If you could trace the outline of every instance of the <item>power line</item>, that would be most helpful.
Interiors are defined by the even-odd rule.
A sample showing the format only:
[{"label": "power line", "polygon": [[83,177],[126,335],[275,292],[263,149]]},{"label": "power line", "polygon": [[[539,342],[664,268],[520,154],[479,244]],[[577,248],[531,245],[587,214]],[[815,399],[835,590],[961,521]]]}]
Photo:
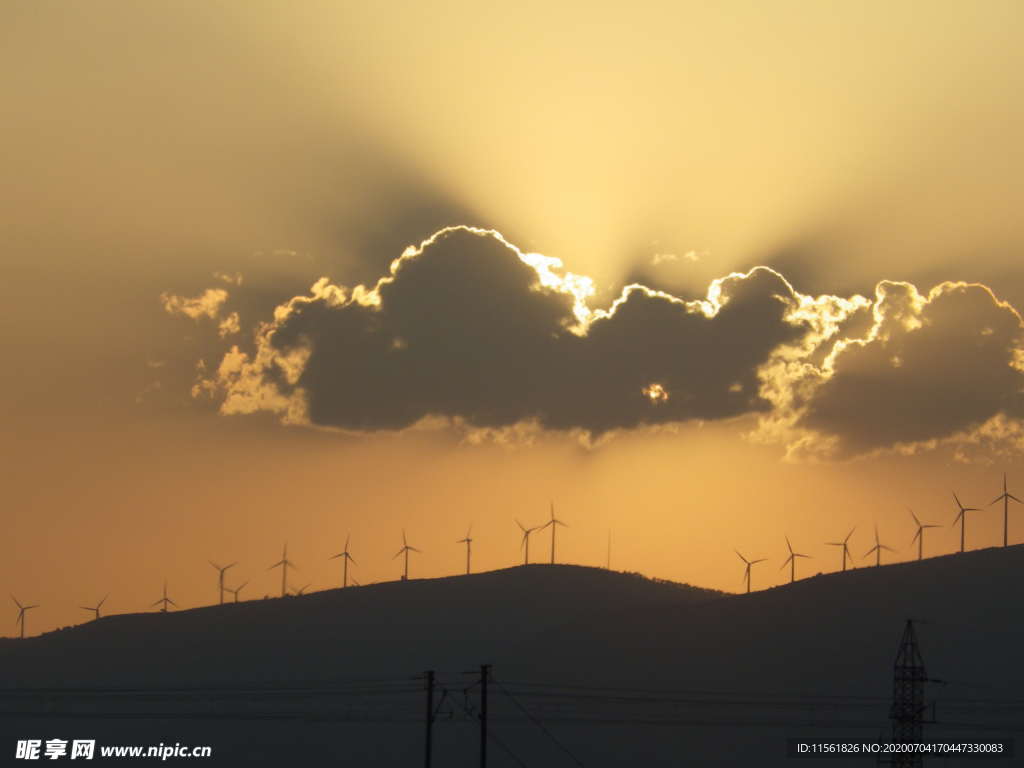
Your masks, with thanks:
[{"label": "power line", "polygon": [[492,678],[494,682],[505,695],[516,704],[519,709],[544,732],[547,737],[554,743],[579,766],[583,768],[583,763],[548,730],[539,719],[538,719],[530,712],[496,679]]}]

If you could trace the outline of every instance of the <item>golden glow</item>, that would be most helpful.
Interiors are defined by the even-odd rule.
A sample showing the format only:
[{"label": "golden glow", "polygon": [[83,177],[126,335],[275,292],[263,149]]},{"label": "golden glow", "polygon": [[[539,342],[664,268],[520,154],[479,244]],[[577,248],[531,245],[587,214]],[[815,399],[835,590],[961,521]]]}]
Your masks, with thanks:
[{"label": "golden glow", "polygon": [[654,404],[659,404],[665,402],[669,399],[669,394],[662,384],[655,382],[642,389],[642,393]]},{"label": "golden glow", "polygon": [[[0,203],[5,219],[0,296],[0,396],[6,537],[12,549],[0,564],[0,584],[26,601],[39,602],[29,633],[75,624],[108,591],[110,613],[148,610],[165,580],[183,608],[217,599],[207,560],[235,561],[253,599],[276,591],[269,567],[284,543],[315,590],[338,583],[328,558],[350,529],[361,583],[397,578],[391,558],[403,526],[424,551],[415,576],[446,576],[460,570],[462,551],[452,544],[474,520],[474,570],[507,566],[521,559],[515,517],[542,524],[551,498],[571,527],[559,541],[560,560],[599,566],[612,528],[614,567],[733,591],[742,587],[732,548],[781,563],[786,529],[798,550],[826,558],[820,545],[878,514],[883,536],[911,538],[914,530],[902,504],[949,513],[949,486],[975,507],[996,495],[1003,464],[1018,495],[1022,423],[1003,412],[948,440],[842,464],[827,464],[831,439],[798,431],[800,411],[846,349],[911,330],[952,278],[983,282],[1024,308],[1020,271],[1024,45],[1019,0],[954,3],[677,2],[480,4],[456,0],[401,5],[311,1],[298,4],[40,4],[12,15],[0,54],[7,112]],[[768,414],[619,435],[592,452],[529,421],[501,429],[421,429],[347,437],[215,414],[269,413],[290,424],[308,423],[303,392],[278,392],[267,380],[298,382],[310,350],[276,351],[268,336],[303,301],[379,306],[378,279],[404,244],[461,221],[508,235],[543,287],[572,296],[576,334],[614,310],[632,290],[665,297],[697,316],[716,317],[734,280],[767,263],[793,286],[786,320],[810,329],[757,371]],[[632,397],[657,415],[685,397],[654,380]],[[971,536],[986,545],[998,542],[998,515],[980,516]],[[935,554],[953,551],[956,531],[933,530]],[[769,564],[754,589],[782,582],[787,574]],[[690,477],[686,509],[679,508],[681,465]],[[1012,365],[1024,372],[1024,349],[1012,349]],[[780,463],[780,451],[816,463]]]}]

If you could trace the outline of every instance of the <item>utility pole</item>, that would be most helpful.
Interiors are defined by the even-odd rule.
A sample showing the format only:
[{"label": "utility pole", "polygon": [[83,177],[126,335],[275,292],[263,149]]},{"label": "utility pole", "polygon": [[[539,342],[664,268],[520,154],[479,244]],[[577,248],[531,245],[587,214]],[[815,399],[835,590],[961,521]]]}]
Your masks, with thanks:
[{"label": "utility pole", "polygon": [[481,726],[480,731],[480,764],[481,768],[486,768],[487,722],[487,682],[489,675],[491,665],[483,664],[480,669],[481,671],[481,703],[480,722]]},{"label": "utility pole", "polygon": [[425,746],[425,768],[431,768],[432,752],[432,728],[434,720],[433,703],[433,699],[435,676],[434,670],[429,670],[425,672],[426,680],[426,723]]},{"label": "utility pole", "polygon": [[[923,742],[923,724],[934,721],[934,716],[929,720],[925,720],[926,705],[924,699],[924,685],[929,681],[918,645],[913,620],[908,619],[895,660],[894,669],[894,690],[890,718],[892,722],[892,742],[898,744],[914,744]],[[890,764],[899,768],[920,768],[923,764],[923,755],[913,752],[898,753],[893,756]]]}]

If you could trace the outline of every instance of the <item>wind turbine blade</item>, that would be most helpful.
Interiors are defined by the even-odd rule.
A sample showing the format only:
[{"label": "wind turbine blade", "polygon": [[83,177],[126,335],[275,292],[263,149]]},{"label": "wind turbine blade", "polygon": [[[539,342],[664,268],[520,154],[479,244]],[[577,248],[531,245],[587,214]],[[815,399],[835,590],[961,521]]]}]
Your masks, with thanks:
[{"label": "wind turbine blade", "polygon": [[867,557],[871,554],[875,552],[880,548],[877,544],[876,546],[870,549],[863,557]]},{"label": "wind turbine blade", "polygon": [[406,533],[403,527],[402,532],[403,545],[407,547]]},{"label": "wind turbine blade", "polygon": [[758,563],[763,562],[767,560],[767,558],[760,558],[762,559],[757,559],[748,563],[751,565]]},{"label": "wind turbine blade", "polygon": [[230,568],[235,566],[238,564],[237,560],[236,562],[232,562],[232,563],[224,567],[224,569],[225,571]]},{"label": "wind turbine blade", "polygon": [[106,600],[109,596],[109,592],[99,603],[96,608],[102,607]]},{"label": "wind turbine blade", "polygon": [[909,510],[914,520],[916,525],[920,526],[921,524],[919,520],[913,510],[908,507],[908,512]]},{"label": "wind turbine blade", "polygon": [[240,591],[242,588],[248,584],[248,582],[245,582],[234,590],[237,592]]},{"label": "wind turbine blade", "polygon": [[856,526],[854,526],[843,540],[843,544],[846,544],[849,540],[852,535],[852,533],[856,530]]},{"label": "wind turbine blade", "polygon": [[354,564],[357,564],[355,560],[352,556],[346,554],[347,559]]},{"label": "wind turbine blade", "polygon": [[347,534],[346,539],[345,546],[344,548],[346,552],[348,549],[350,538],[350,534]]},{"label": "wind turbine blade", "polygon": [[1019,503],[1024,503],[1019,499],[1013,495],[1011,494],[1007,494],[1007,497],[1011,500],[1015,501]]},{"label": "wind turbine blade", "polygon": [[925,524],[920,527],[925,528],[932,528],[943,527],[942,525],[936,524]]},{"label": "wind turbine blade", "polygon": [[793,557],[792,553],[789,558],[788,557],[780,567],[780,570],[786,567],[790,562],[793,558]]},{"label": "wind turbine blade", "polygon": [[163,599],[161,598],[153,603],[152,605],[151,603],[151,607],[154,606],[159,605],[163,603]]},{"label": "wind turbine blade", "polygon": [[284,565],[285,561],[282,560],[269,567],[268,570],[271,570],[277,567]]},{"label": "wind turbine blade", "polygon": [[515,521],[521,530],[525,533],[527,530],[520,521],[516,518]]},{"label": "wind turbine blade", "polygon": [[964,511],[962,508],[952,523],[952,525],[954,525],[963,517],[965,509]]},{"label": "wind turbine blade", "polygon": [[744,563],[748,563],[747,559],[737,550],[733,550]]},{"label": "wind turbine blade", "polygon": [[167,602],[171,604],[176,606],[176,602],[169,598],[166,598]]},{"label": "wind turbine blade", "polygon": [[213,567],[219,571],[221,568],[218,564],[211,560],[212,561],[208,561],[211,565]]},{"label": "wind turbine blade", "polygon": [[406,551],[404,547],[398,551],[393,557],[393,559],[395,559]]},{"label": "wind turbine blade", "polygon": [[911,541],[911,545],[913,545],[921,535],[922,533],[922,528],[925,526],[920,526],[922,527],[919,527]]},{"label": "wind turbine blade", "polygon": [[791,555],[793,551],[790,542],[787,535],[786,535],[785,540],[786,538],[787,547]]},{"label": "wind turbine blade", "polygon": [[335,559],[343,556],[343,553],[340,553],[333,556],[331,556],[327,559]]},{"label": "wind turbine blade", "polygon": [[887,551],[893,552],[897,551],[892,548],[892,547],[885,545],[880,545],[880,548]]},{"label": "wind turbine blade", "polygon": [[410,546],[409,549],[410,551],[418,553],[422,553],[421,550],[418,549]]}]

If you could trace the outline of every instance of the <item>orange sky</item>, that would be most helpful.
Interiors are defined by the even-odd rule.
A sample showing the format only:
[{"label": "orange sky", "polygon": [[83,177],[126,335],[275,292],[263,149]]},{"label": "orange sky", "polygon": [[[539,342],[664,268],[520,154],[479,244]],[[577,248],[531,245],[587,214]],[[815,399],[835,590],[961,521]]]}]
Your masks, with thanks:
[{"label": "orange sky", "polygon": [[[11,556],[0,562],[0,587],[39,607],[29,618],[29,634],[80,621],[105,593],[112,613],[149,609],[165,579],[182,608],[214,601],[217,575],[206,561],[239,561],[228,582],[250,581],[243,595],[275,594],[280,576],[268,570],[287,540],[297,587],[327,588],[341,577],[335,554],[349,531],[362,583],[397,578],[402,527],[422,551],[410,565],[413,577],[454,574],[465,561],[458,540],[473,523],[475,569],[503,567],[521,559],[515,517],[532,526],[545,520],[550,499],[569,528],[559,530],[559,560],[603,565],[611,529],[613,567],[732,591],[741,588],[742,565],[732,550],[771,560],[754,568],[754,587],[784,582],[785,535],[815,559],[798,563],[798,575],[836,569],[839,552],[826,546],[856,525],[851,547],[858,558],[872,546],[873,524],[905,560],[913,530],[907,507],[946,528],[927,531],[926,553],[957,548],[952,492],[980,507],[1000,493],[1002,472],[1023,499],[1018,366],[1024,354],[1012,311],[980,291],[943,290],[924,310],[904,288],[890,286],[880,331],[893,341],[844,351],[840,377],[787,375],[785,393],[815,389],[799,424],[815,432],[811,450],[764,420],[795,417],[799,409],[738,407],[727,392],[734,369],[763,384],[767,370],[735,362],[762,329],[769,354],[771,322],[744,323],[745,304],[736,299],[736,323],[669,360],[654,344],[682,342],[651,318],[583,346],[564,334],[555,367],[509,349],[493,359],[538,384],[549,428],[503,445],[465,429],[393,429],[384,396],[379,414],[338,393],[338,382],[405,387],[427,371],[457,370],[469,352],[454,344],[446,361],[373,379],[377,358],[330,351],[356,339],[313,317],[282,321],[321,341],[316,359],[331,369],[316,397],[341,420],[367,416],[368,429],[340,431],[281,425],[277,414],[218,415],[226,389],[203,401],[189,395],[202,358],[209,378],[233,343],[254,355],[254,330],[322,277],[347,292],[385,276],[393,259],[447,225],[495,227],[516,247],[561,259],[565,270],[594,279],[590,310],[607,309],[626,283],[637,281],[689,302],[705,299],[710,281],[761,263],[771,266],[803,297],[873,298],[880,280],[910,281],[924,298],[941,281],[979,281],[1018,310],[1024,309],[1021,252],[1022,14],[1018,3],[809,3],[639,3],[624,11],[527,3],[499,12],[453,1],[396,8],[227,2],[186,9],[175,3],[15,4],[0,36],[5,88],[0,217],[7,247],[0,261],[0,388],[3,507]],[[627,427],[587,448],[567,429],[618,414],[619,401],[601,401],[621,368],[648,370],[704,384],[728,401],[695,394],[682,421],[655,429]],[[465,241],[466,265],[479,244],[485,267],[475,277],[430,286],[410,267],[388,311],[425,314],[424,333],[487,280],[542,316],[559,297],[514,289],[510,276],[527,274],[484,242]],[[229,294],[214,320],[166,312],[161,295],[195,298],[211,287]],[[449,397],[460,416],[516,412],[515,398],[483,398],[477,411],[458,412],[463,389],[440,375],[426,412]],[[991,507],[968,521],[968,548],[1001,542],[1001,509]],[[502,304],[492,330],[527,322],[513,304]],[[495,343],[463,326],[447,329],[465,345]],[[1011,510],[1011,543],[1024,542],[1024,510]],[[238,311],[240,331],[220,339],[215,325]],[[900,438],[915,444],[912,457],[890,449]],[[421,265],[440,264],[443,251],[426,249]],[[824,348],[800,360],[822,370]],[[548,554],[544,537],[533,540],[531,556]],[[841,456],[824,450],[830,435],[844,446]],[[679,383],[669,391],[672,408],[683,402]],[[946,350],[978,357],[947,361]]]}]

